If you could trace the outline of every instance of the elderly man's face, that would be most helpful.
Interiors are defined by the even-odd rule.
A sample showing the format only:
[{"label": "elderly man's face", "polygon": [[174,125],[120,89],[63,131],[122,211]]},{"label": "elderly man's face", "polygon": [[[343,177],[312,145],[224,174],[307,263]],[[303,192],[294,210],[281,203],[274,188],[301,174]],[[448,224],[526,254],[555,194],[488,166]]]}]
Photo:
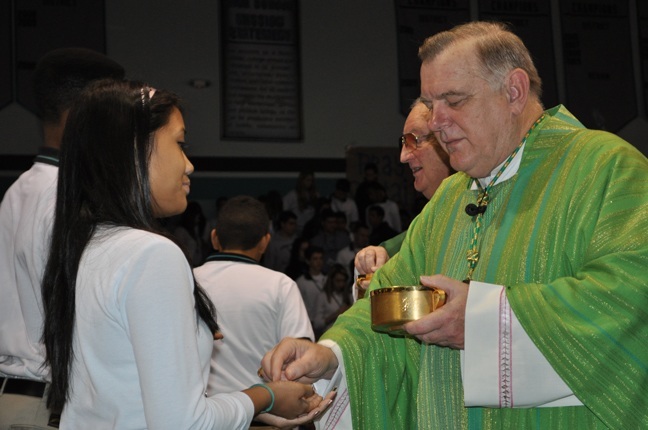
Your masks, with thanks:
[{"label": "elderly man's face", "polygon": [[[447,157],[430,131],[427,124],[429,115],[429,110],[422,102],[412,108],[405,122],[403,129],[403,134],[411,133],[418,137],[420,142],[420,148],[411,148],[405,145],[401,145],[400,161],[409,165],[414,178],[414,188],[428,199],[430,199],[440,184],[450,173]],[[423,136],[429,136],[427,139]]]},{"label": "elderly man's face", "polygon": [[506,91],[492,88],[486,80],[478,74],[477,61],[471,45],[464,43],[445,50],[433,60],[424,62],[421,68],[421,99],[431,109],[428,126],[434,133],[442,148],[449,154],[451,166],[456,170],[465,172],[472,177],[479,178],[488,176],[494,168],[503,162],[520,142],[513,122],[514,118]]}]

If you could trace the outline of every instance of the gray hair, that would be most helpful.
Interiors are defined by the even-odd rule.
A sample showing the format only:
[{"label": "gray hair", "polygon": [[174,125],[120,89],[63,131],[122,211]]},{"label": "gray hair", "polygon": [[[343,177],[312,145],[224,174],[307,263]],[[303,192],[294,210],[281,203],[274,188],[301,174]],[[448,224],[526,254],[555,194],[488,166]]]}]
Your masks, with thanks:
[{"label": "gray hair", "polygon": [[418,55],[422,62],[431,61],[448,48],[463,42],[471,42],[480,61],[479,73],[495,90],[503,87],[506,74],[514,69],[519,68],[525,71],[529,77],[531,92],[540,99],[542,92],[542,82],[528,50],[520,38],[513,33],[504,23],[475,21],[457,26],[447,31],[441,32],[427,38],[419,48]]}]

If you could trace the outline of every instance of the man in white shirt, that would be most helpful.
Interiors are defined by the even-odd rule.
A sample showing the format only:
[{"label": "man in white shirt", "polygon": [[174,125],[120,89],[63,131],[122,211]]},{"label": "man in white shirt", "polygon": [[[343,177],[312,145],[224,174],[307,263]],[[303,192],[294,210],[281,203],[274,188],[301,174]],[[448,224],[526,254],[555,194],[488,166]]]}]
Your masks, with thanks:
[{"label": "man in white shirt", "polygon": [[261,381],[257,373],[262,356],[283,337],[288,336],[313,340],[313,331],[300,293],[294,281],[284,274],[261,266],[259,262],[270,240],[268,215],[263,204],[255,198],[247,196],[238,196],[229,199],[218,213],[216,225],[211,234],[213,246],[221,252],[211,254],[203,265],[194,269],[196,279],[210,297],[216,308],[217,321],[224,339],[215,341],[207,395],[241,390]]},{"label": "man in white shirt", "polygon": [[331,209],[335,212],[343,212],[346,216],[347,228],[351,229],[354,224],[359,220],[359,215],[356,203],[350,196],[350,190],[351,186],[349,180],[345,178],[341,178],[336,181],[335,189],[331,196]]},{"label": "man in white shirt", "polygon": [[369,206],[366,210],[365,218],[369,226],[369,207],[377,205],[384,209],[384,221],[394,230],[398,233],[402,232],[402,227],[400,214],[400,210],[396,202],[388,198],[385,187],[381,184],[376,182],[368,186],[369,197],[371,202]]},{"label": "man in white shirt", "polygon": [[[42,325],[41,281],[47,256],[51,225],[54,213],[58,167],[58,155],[68,111],[74,100],[89,82],[102,78],[124,78],[124,68],[102,54],[87,49],[65,48],[47,53],[39,62],[34,72],[34,86],[36,103],[43,130],[43,145],[30,170],[22,174],[6,192],[0,207],[0,430],[4,430],[12,425],[24,425],[33,428],[49,428],[50,414],[46,407],[46,384],[49,380],[49,368],[43,367],[44,347],[40,341]],[[52,424],[58,419],[53,416]]]}]

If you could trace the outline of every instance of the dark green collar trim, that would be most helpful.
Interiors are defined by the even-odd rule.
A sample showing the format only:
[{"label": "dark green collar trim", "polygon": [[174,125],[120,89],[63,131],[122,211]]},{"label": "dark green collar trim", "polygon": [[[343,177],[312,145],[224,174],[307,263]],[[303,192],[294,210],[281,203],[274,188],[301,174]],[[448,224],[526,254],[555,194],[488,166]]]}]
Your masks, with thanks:
[{"label": "dark green collar trim", "polygon": [[223,252],[218,253],[213,253],[207,257],[206,262],[215,261],[229,261],[245,263],[250,264],[259,264],[258,262],[251,258],[247,256],[239,254]]},{"label": "dark green collar trim", "polygon": [[48,147],[40,147],[37,155],[35,158],[34,162],[38,162],[51,165],[58,167],[59,165],[59,155],[60,151],[56,149]]}]

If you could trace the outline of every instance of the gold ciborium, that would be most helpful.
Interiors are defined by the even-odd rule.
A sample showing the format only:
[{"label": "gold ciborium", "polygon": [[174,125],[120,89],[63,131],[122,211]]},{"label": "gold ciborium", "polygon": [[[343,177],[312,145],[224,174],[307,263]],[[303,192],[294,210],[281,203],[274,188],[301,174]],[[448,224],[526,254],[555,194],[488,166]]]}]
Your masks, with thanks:
[{"label": "gold ciborium", "polygon": [[377,289],[370,292],[372,329],[376,331],[396,335],[404,335],[408,334],[401,328],[404,324],[418,319],[442,306],[446,300],[446,293],[441,290],[423,286],[396,286]]}]

